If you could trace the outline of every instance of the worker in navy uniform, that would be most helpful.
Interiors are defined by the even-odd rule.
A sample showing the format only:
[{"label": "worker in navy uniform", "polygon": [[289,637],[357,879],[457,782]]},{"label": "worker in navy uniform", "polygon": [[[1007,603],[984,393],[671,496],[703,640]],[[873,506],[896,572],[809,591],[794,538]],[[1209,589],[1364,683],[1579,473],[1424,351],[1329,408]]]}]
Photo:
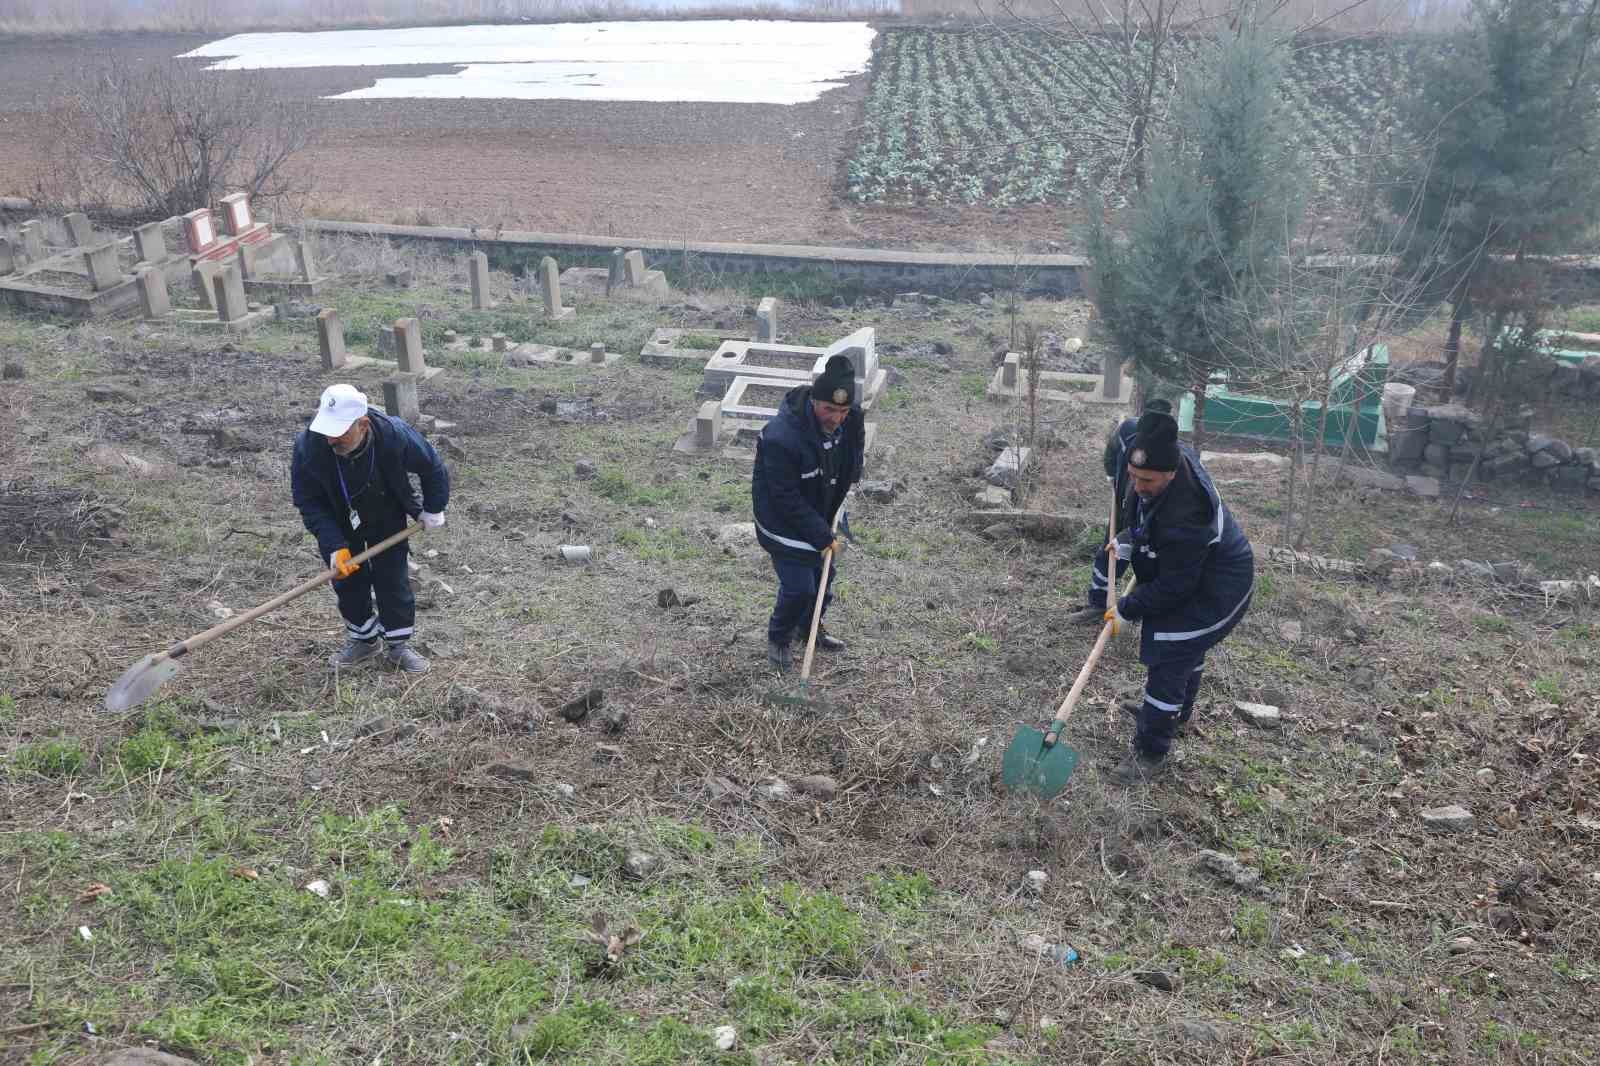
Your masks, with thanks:
[{"label": "worker in navy uniform", "polygon": [[[768,661],[781,670],[791,664],[790,642],[806,639],[819,590],[826,611],[843,544],[833,533],[833,521],[849,490],[862,476],[866,433],[862,413],[855,405],[855,369],[847,356],[831,356],[815,383],[790,390],[758,439],[752,481],[752,498],[758,542],[770,554],[779,582],[777,600],[768,623]],[[840,651],[846,644],[819,627],[817,646],[826,651]],[[824,553],[834,553],[828,589],[819,589]]]},{"label": "worker in navy uniform", "polygon": [[[430,530],[442,526],[449,497],[449,474],[432,445],[406,422],[368,407],[366,396],[349,384],[335,384],[323,391],[316,417],[296,438],[291,469],[292,496],[307,529],[316,537],[321,557],[339,573],[333,584],[348,639],[330,661],[336,667],[350,667],[382,654],[390,665],[410,673],[426,672],[430,663],[408,643],[414,634],[415,604],[409,581],[407,542],[403,541],[362,564],[350,564],[351,557],[405,528],[409,516]],[[409,480],[414,473],[422,486],[420,499]]]},{"label": "worker in navy uniform", "polygon": [[[1126,501],[1129,494],[1129,479],[1126,456],[1137,431],[1138,418],[1128,418],[1120,422],[1107,438],[1103,458],[1106,476],[1112,487],[1115,501]],[[1066,616],[1066,621],[1070,624],[1099,626],[1102,622],[1106,603],[1104,571],[1098,569],[1092,577],[1087,606]],[[1152,399],[1145,405],[1144,411],[1171,414],[1171,403],[1162,399]]]},{"label": "worker in navy uniform", "polygon": [[1194,452],[1179,443],[1177,423],[1168,413],[1148,411],[1140,417],[1125,456],[1131,491],[1118,519],[1117,575],[1131,564],[1137,580],[1133,592],[1106,606],[1106,555],[1102,552],[1095,563],[1104,618],[1117,634],[1129,622],[1141,622],[1140,660],[1147,668],[1146,686],[1137,707],[1133,752],[1114,772],[1115,779],[1128,784],[1143,782],[1163,767],[1178,728],[1192,716],[1207,652],[1227,636],[1246,613],[1253,591],[1254,563],[1252,548]]}]

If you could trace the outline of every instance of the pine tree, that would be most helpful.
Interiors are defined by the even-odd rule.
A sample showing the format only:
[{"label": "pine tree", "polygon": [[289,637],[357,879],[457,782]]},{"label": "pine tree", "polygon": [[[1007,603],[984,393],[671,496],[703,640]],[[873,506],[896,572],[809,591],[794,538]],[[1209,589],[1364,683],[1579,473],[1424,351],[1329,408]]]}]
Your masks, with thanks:
[{"label": "pine tree", "polygon": [[1279,91],[1284,61],[1283,48],[1258,27],[1245,21],[1224,38],[1201,44],[1202,56],[1175,99],[1166,138],[1154,147],[1149,180],[1125,213],[1127,241],[1114,239],[1100,211],[1093,211],[1086,243],[1092,264],[1092,293],[1101,319],[1128,357],[1147,373],[1183,386],[1195,395],[1197,430],[1203,423],[1205,386],[1215,371],[1229,368],[1241,346],[1229,343],[1230,313],[1247,290],[1270,281],[1296,225],[1300,202],[1293,181],[1294,168]]},{"label": "pine tree", "polygon": [[1490,269],[1497,258],[1561,251],[1585,226],[1600,174],[1592,155],[1600,128],[1600,88],[1596,82],[1597,0],[1474,0],[1467,26],[1419,61],[1416,85],[1402,111],[1402,126],[1415,151],[1408,170],[1394,184],[1391,208],[1407,227],[1405,258],[1428,267],[1431,300],[1448,302],[1453,312],[1445,348],[1445,391],[1454,389],[1462,326],[1480,305],[1504,308],[1504,294],[1485,290],[1508,282],[1505,269]]}]

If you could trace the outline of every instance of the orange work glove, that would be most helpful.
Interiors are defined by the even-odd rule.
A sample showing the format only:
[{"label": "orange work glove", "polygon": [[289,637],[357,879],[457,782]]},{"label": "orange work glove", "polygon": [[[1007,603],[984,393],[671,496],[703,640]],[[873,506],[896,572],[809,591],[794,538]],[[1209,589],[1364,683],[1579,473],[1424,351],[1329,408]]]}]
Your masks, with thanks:
[{"label": "orange work glove", "polygon": [[360,569],[360,564],[354,564],[350,563],[351,553],[348,548],[339,548],[332,556],[330,562],[331,567],[338,572],[336,580],[347,578]]},{"label": "orange work glove", "polygon": [[1104,615],[1104,621],[1112,626],[1112,637],[1119,637],[1124,620],[1119,612],[1117,604],[1113,603],[1106,611]]}]

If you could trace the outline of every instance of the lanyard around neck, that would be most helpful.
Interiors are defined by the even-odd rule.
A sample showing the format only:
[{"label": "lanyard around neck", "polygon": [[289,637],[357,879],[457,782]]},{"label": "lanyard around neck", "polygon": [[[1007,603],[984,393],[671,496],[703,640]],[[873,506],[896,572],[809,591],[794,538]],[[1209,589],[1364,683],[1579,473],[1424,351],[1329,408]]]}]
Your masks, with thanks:
[{"label": "lanyard around neck", "polygon": [[[346,501],[347,508],[353,509],[353,503],[342,472],[342,467],[339,456],[335,452],[335,466],[342,493]],[[369,438],[367,443],[369,451],[369,468],[367,478],[364,487],[370,486],[375,468],[375,443]]]}]

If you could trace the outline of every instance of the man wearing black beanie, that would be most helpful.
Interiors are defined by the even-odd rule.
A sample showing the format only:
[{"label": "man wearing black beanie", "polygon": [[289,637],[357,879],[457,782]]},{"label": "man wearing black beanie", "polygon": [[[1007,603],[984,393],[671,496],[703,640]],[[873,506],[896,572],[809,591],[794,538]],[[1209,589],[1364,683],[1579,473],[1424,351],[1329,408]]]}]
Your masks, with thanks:
[{"label": "man wearing black beanie", "polygon": [[[855,367],[846,356],[836,355],[829,358],[815,383],[791,389],[758,438],[752,480],[752,498],[758,542],[770,555],[779,580],[778,597],[768,624],[768,661],[780,670],[791,664],[790,644],[796,636],[805,639],[820,583],[824,552],[833,552],[829,586],[838,573],[838,552],[844,545],[833,536],[833,520],[851,486],[861,479],[864,459],[865,433],[863,414],[856,406]],[[826,633],[819,625],[818,647],[829,652],[844,649],[844,642]],[[821,589],[824,613],[831,598],[828,589]]]},{"label": "man wearing black beanie", "polygon": [[[1137,432],[1138,418],[1127,418],[1114,428],[1106,441],[1103,458],[1105,472],[1117,501],[1126,501],[1130,491],[1127,464],[1127,453]],[[1088,596],[1088,606],[1070,614],[1065,618],[1069,624],[1100,626],[1106,605],[1106,579],[1105,554],[1097,556]],[[1169,401],[1162,399],[1152,399],[1144,406],[1144,411],[1171,414],[1172,408]]]},{"label": "man wearing black beanie", "polygon": [[1149,410],[1139,418],[1127,455],[1127,472],[1132,492],[1123,502],[1119,520],[1118,575],[1131,564],[1137,579],[1134,590],[1104,610],[1104,618],[1117,633],[1126,621],[1142,622],[1140,659],[1147,668],[1147,683],[1137,713],[1134,752],[1113,772],[1116,779],[1125,784],[1141,783],[1162,768],[1177,730],[1192,715],[1207,651],[1226,637],[1244,616],[1252,597],[1254,566],[1252,548],[1194,452],[1178,442],[1178,424],[1169,414]]}]

